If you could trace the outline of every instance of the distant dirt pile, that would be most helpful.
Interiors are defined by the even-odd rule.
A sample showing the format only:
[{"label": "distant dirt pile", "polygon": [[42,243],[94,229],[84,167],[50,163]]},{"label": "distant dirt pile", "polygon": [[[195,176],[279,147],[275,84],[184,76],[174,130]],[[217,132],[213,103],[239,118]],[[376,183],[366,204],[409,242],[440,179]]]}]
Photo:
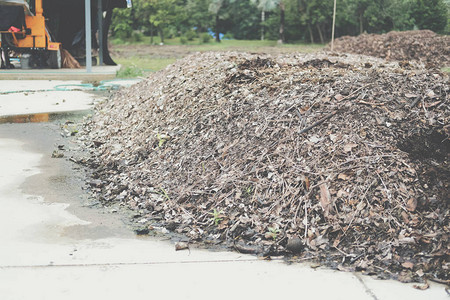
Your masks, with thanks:
[{"label": "distant dirt pile", "polygon": [[[442,36],[428,30],[422,30],[418,31],[413,31],[397,32],[393,31],[386,34],[363,34],[355,37],[349,36],[342,37],[335,40],[334,51],[368,55],[383,58],[389,60],[407,61],[412,60],[420,61],[428,67],[437,67],[450,66],[450,36]],[[327,48],[330,49],[330,44]]]},{"label": "distant dirt pile", "polygon": [[236,53],[208,53],[190,56],[149,77],[145,81],[118,92],[108,101],[98,107],[95,115],[86,125],[82,137],[92,156],[83,161],[93,169],[92,190],[105,204],[119,202],[136,210],[138,223],[153,228],[162,228],[187,236],[190,240],[224,244],[240,251],[265,255],[296,254],[304,259],[314,258],[342,270],[359,270],[405,281],[427,278],[444,282],[448,279],[448,258],[449,132],[449,88],[447,75],[416,68],[414,63],[403,64],[354,55],[330,56],[326,54],[270,56],[261,57]]}]

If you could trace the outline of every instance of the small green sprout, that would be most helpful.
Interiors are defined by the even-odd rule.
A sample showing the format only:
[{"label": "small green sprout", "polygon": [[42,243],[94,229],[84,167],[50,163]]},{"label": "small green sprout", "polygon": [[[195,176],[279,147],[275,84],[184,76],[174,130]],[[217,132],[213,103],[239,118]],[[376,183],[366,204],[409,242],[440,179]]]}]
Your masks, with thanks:
[{"label": "small green sprout", "polygon": [[158,133],[157,135],[158,141],[158,147],[162,147],[164,144],[165,143],[167,142],[167,137],[166,135],[162,135]]},{"label": "small green sprout", "polygon": [[76,127],[72,127],[71,130],[71,136],[73,136],[77,134],[79,132],[77,128]]},{"label": "small green sprout", "polygon": [[248,186],[246,190],[246,193],[249,195],[251,195],[253,191],[253,187],[252,186]]},{"label": "small green sprout", "polygon": [[219,217],[221,216],[220,215],[224,212],[220,211],[220,213],[217,209],[213,209],[213,212],[209,213],[212,217],[211,219],[217,227],[218,223],[224,219]]},{"label": "small green sprout", "polygon": [[162,188],[160,188],[161,192],[159,194],[161,195],[169,201],[170,201],[170,198],[167,192]]},{"label": "small green sprout", "polygon": [[266,233],[266,237],[270,237],[274,240],[276,240],[278,235],[280,232],[281,231],[277,228],[273,227],[268,227],[268,232]]}]

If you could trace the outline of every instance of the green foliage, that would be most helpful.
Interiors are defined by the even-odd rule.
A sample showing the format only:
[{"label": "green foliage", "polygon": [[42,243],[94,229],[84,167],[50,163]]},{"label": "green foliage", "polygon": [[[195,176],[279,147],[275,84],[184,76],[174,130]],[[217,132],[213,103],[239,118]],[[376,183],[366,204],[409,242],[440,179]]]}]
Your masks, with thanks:
[{"label": "green foliage", "polygon": [[212,38],[210,34],[206,33],[202,33],[200,37],[201,42],[204,43],[208,43],[210,42]]},{"label": "green foliage", "polygon": [[266,236],[270,237],[274,240],[276,240],[280,231],[278,228],[272,227],[268,227],[268,233],[267,231]]},{"label": "green foliage", "polygon": [[129,9],[114,9],[114,12],[112,22],[112,30],[113,36],[114,36],[123,40],[130,37],[133,31],[133,20],[131,17],[131,10]]},{"label": "green foliage", "polygon": [[116,77],[121,78],[133,78],[143,76],[144,71],[140,68],[134,64],[126,67],[123,67],[117,72]]},{"label": "green foliage", "polygon": [[139,32],[133,32],[132,35],[132,41],[135,42],[141,42],[143,39],[143,34]]},{"label": "green foliage", "polygon": [[227,39],[233,39],[234,38],[233,34],[228,32],[229,33],[224,34],[224,37],[222,38]]},{"label": "green foliage", "polygon": [[231,3],[227,9],[229,12],[227,20],[222,20],[222,25],[225,25],[221,30],[221,32],[225,33],[224,38],[247,39],[259,39],[260,35],[260,20],[261,12],[249,1],[238,1]]},{"label": "green foliage", "polygon": [[[165,43],[167,39],[178,37],[177,41],[187,44],[199,37],[199,43],[210,43],[205,33],[209,30],[230,35],[237,39],[258,39],[262,37],[278,41],[280,28],[284,28],[284,35],[287,42],[304,41],[325,43],[330,41],[333,5],[333,0],[172,0],[133,0],[133,9],[115,9],[111,29],[116,43],[133,42],[141,42],[141,38],[133,32],[142,32],[151,36],[150,43],[154,44]],[[383,33],[392,30],[410,30],[415,27],[445,33],[450,31],[448,23],[450,0],[338,0],[337,5],[336,28],[336,37],[344,35],[354,35],[365,32],[374,33]]]},{"label": "green foliage", "polygon": [[280,2],[280,0],[250,0],[250,2],[254,5],[256,5],[259,10],[267,12],[274,10],[279,4]]},{"label": "green foliage", "polygon": [[197,39],[197,33],[195,31],[191,30],[187,31],[187,33],[186,31],[185,36],[188,41],[193,41],[196,37]]},{"label": "green foliage", "polygon": [[165,190],[164,188],[160,188],[160,190],[159,194],[163,196],[166,200],[170,201],[170,198],[168,194]]},{"label": "green foliage", "polygon": [[206,32],[209,27],[210,29],[213,25],[213,19],[212,14],[209,10],[209,6],[210,0],[188,0],[185,7],[186,13],[189,17],[187,21],[189,28],[197,28],[197,32]]},{"label": "green foliage", "polygon": [[212,216],[211,220],[214,224],[214,225],[218,226],[216,225],[220,224],[218,223],[224,219],[220,217],[223,213],[221,210],[220,213],[217,209],[213,209],[213,211],[209,214]]},{"label": "green foliage", "polygon": [[170,138],[168,135],[162,134],[157,133],[158,145],[158,147],[162,147]]},{"label": "green foliage", "polygon": [[427,29],[431,30],[435,32],[444,32],[449,18],[448,5],[442,0],[415,0],[413,5],[412,14],[415,20],[416,25],[421,29]]}]

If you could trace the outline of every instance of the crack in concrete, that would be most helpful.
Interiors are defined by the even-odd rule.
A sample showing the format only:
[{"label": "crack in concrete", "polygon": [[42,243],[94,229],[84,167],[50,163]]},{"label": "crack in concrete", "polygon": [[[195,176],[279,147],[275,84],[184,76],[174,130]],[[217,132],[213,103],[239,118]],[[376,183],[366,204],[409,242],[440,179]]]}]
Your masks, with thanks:
[{"label": "crack in concrete", "polygon": [[[47,268],[78,267],[87,267],[110,266],[123,266],[146,265],[158,265],[181,264],[187,264],[210,263],[220,263],[243,262],[254,262],[261,261],[256,258],[254,259],[236,259],[214,260],[208,260],[178,261],[172,261],[150,262],[142,262],[104,263],[80,264],[59,264],[37,265],[14,265],[0,266],[0,269],[20,269],[22,268],[27,269],[43,268]],[[277,260],[280,261],[283,259],[270,259],[273,261]]]},{"label": "crack in concrete", "polygon": [[365,290],[366,294],[367,294],[373,298],[375,300],[379,300],[373,291],[368,287],[364,281],[359,275],[355,273],[354,275],[363,286]]}]

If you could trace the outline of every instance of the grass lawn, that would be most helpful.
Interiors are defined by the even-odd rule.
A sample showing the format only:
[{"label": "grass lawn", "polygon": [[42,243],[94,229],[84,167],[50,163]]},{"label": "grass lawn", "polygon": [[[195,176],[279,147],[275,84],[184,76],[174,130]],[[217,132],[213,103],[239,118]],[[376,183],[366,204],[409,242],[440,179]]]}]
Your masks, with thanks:
[{"label": "grass lawn", "polygon": [[125,78],[128,77],[139,77],[163,69],[170,64],[176,61],[176,58],[148,58],[133,56],[131,57],[126,57],[114,58],[115,62],[121,65],[121,70],[117,73],[117,77]]},{"label": "grass lawn", "polygon": [[276,41],[244,40],[223,40],[219,43],[212,40],[207,43],[200,43],[198,39],[182,44],[179,38],[167,39],[163,45],[159,45],[159,39],[155,37],[153,46],[150,43],[149,37],[144,37],[142,41],[132,43],[113,40],[111,48],[112,56],[116,62],[122,66],[121,70],[118,72],[117,77],[134,77],[145,76],[151,72],[161,70],[178,59],[196,52],[221,51],[234,51],[245,52],[268,53],[272,54],[298,52],[309,53],[321,50],[325,46],[320,44],[303,44],[297,43],[280,45]]}]

